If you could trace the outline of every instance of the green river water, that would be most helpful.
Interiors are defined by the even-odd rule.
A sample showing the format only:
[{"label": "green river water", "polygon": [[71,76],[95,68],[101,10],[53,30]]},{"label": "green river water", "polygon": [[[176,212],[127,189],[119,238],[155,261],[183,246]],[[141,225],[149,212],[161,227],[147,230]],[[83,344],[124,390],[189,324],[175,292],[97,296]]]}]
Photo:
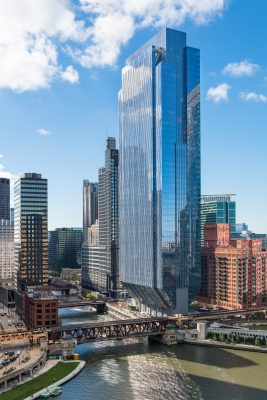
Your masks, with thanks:
[{"label": "green river water", "polygon": [[[64,400],[181,400],[267,400],[267,354],[189,345],[164,346],[156,343],[150,343],[146,340],[126,340],[101,343],[84,344],[77,347],[77,351],[82,359],[87,361],[86,367],[78,376],[64,386],[62,394],[57,398]],[[94,313],[64,311],[61,316],[63,324],[77,323],[101,318]]]}]

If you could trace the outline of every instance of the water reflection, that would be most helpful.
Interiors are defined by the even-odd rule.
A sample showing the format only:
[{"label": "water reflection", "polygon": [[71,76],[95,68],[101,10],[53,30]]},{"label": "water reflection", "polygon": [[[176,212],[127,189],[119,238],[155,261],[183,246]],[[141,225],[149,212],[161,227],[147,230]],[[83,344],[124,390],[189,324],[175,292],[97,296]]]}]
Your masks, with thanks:
[{"label": "water reflection", "polygon": [[102,343],[83,344],[76,348],[81,358],[87,361],[86,367],[77,377],[64,386],[60,400],[82,400],[86,399],[95,400],[210,400],[267,400],[267,384],[266,380],[267,360],[266,354],[184,345],[171,346],[169,347],[154,343],[149,343],[144,339],[137,340],[133,339],[125,341],[113,341]]}]

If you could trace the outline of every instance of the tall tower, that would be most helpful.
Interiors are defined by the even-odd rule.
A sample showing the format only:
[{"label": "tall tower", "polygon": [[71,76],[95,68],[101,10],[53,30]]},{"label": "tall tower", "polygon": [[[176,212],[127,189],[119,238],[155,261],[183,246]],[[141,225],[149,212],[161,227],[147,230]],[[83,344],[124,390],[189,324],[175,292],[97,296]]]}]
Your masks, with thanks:
[{"label": "tall tower", "polygon": [[[103,219],[99,213],[99,224],[100,246],[102,243],[101,238],[103,230],[103,245],[106,249],[106,265],[108,273],[108,279],[107,283],[109,287],[109,292],[112,297],[117,297],[117,292],[119,289],[119,277],[118,254],[118,242],[119,238],[118,225],[118,184],[119,152],[116,148],[116,139],[113,137],[108,137],[106,145],[105,158],[105,170],[104,177],[105,193],[103,193],[103,198],[105,206],[103,208]],[[101,205],[101,200],[99,204]]]},{"label": "tall tower", "polygon": [[116,148],[116,138],[108,137],[105,154],[105,167],[99,168],[99,218],[98,222],[89,229],[88,244],[84,244],[82,250],[82,282],[84,288],[98,291],[114,298],[119,297],[122,292],[122,287],[119,282],[118,257],[118,180],[119,152]]},{"label": "tall tower", "polygon": [[98,218],[98,183],[92,183],[87,180],[87,179],[83,181],[83,242],[87,242],[88,234],[88,228],[90,228],[95,223]]},{"label": "tall tower", "polygon": [[10,220],[10,180],[6,178],[0,178],[0,220]]},{"label": "tall tower", "polygon": [[200,95],[200,59],[199,50],[186,46],[186,33],[166,28],[154,37],[127,59],[126,64],[122,71],[122,88],[119,93],[120,137],[119,228],[120,235],[119,246],[120,278],[132,295],[152,311],[166,313],[187,311],[188,303],[188,289],[190,297],[198,292],[200,285]]},{"label": "tall tower", "polygon": [[43,179],[41,174],[33,173],[26,173],[15,183],[14,198],[15,214],[14,219],[15,227],[15,266],[17,270],[17,284],[20,289],[24,290],[27,285],[40,285],[48,283],[48,206],[47,179]]},{"label": "tall tower", "polygon": [[14,225],[10,221],[1,219],[0,222],[0,280],[5,279],[14,279]]}]

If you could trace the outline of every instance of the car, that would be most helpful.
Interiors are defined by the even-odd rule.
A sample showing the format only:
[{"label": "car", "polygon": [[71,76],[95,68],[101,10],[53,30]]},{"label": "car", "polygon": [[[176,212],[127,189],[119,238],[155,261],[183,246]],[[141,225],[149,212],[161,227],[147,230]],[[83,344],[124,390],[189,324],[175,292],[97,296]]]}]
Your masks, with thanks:
[{"label": "car", "polygon": [[5,360],[4,365],[7,366],[5,365],[10,365],[10,360]]},{"label": "car", "polygon": [[14,351],[9,351],[9,355],[8,353],[9,356],[14,356],[15,352],[14,354]]},{"label": "car", "polygon": [[10,362],[12,362],[16,361],[17,357],[17,356],[14,355],[10,357]]},{"label": "car", "polygon": [[17,357],[18,356],[22,353],[21,352],[19,349],[16,353]]}]

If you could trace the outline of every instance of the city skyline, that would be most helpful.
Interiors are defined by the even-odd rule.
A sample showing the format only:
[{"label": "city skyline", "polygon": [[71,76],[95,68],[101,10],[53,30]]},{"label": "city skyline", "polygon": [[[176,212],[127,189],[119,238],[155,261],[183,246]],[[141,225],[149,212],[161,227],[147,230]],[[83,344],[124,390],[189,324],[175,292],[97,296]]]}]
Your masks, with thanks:
[{"label": "city skyline", "polygon": [[[135,30],[121,45],[118,58],[108,65],[94,65],[92,69],[81,67],[78,62],[66,72],[66,68],[72,60],[61,54],[65,75],[74,84],[59,82],[50,82],[50,89],[40,87],[33,91],[19,89],[1,80],[0,101],[4,113],[0,126],[1,145],[0,176],[18,175],[27,171],[41,173],[49,180],[49,229],[62,226],[82,226],[82,201],[81,182],[86,178],[94,182],[97,178],[97,170],[103,163],[102,147],[107,136],[114,136],[118,139],[117,92],[120,86],[120,69],[124,59],[161,28],[160,23],[156,24],[154,15],[150,28]],[[195,25],[196,16],[188,14],[182,24],[178,24],[178,18],[163,22],[187,32],[189,40],[192,46],[201,48],[202,101],[202,194],[230,192],[237,193],[237,222],[245,222],[256,232],[265,232],[267,220],[263,213],[266,189],[261,183],[264,179],[264,150],[266,146],[264,113],[266,105],[266,69],[264,55],[261,50],[264,45],[262,32],[266,31],[263,17],[267,7],[261,0],[257,2],[260,7],[255,7],[255,2],[247,1],[245,6],[238,0],[228,2],[226,9],[218,5],[209,16],[202,13],[203,21],[209,19],[208,25]],[[250,35],[246,22],[249,15],[254,34]],[[79,83],[75,84],[75,74],[74,69],[80,74]],[[239,29],[237,32],[234,23],[238,17]],[[61,175],[60,181],[56,179],[55,170]],[[223,45],[222,39],[231,45]],[[11,118],[15,112],[18,118]],[[20,154],[28,154],[23,159]],[[73,184],[68,186],[69,179]]]}]

